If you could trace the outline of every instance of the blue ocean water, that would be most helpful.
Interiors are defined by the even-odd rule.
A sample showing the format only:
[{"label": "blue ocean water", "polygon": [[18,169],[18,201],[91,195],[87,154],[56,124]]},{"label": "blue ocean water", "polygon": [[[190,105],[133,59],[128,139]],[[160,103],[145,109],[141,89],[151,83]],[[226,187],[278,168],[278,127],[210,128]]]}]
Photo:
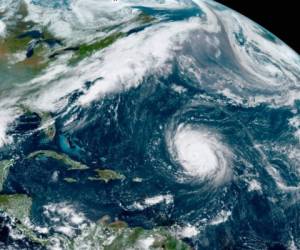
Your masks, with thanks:
[{"label": "blue ocean water", "polygon": [[[253,147],[253,138],[258,142],[271,143],[275,140],[290,141],[291,131],[288,122],[293,113],[288,109],[276,109],[263,105],[253,108],[238,107],[229,103],[220,96],[201,91],[204,96],[209,96],[214,100],[209,103],[202,98],[197,97],[198,92],[178,75],[174,74],[168,78],[155,83],[150,79],[145,79],[144,84],[134,90],[108,98],[86,109],[77,110],[77,123],[84,119],[84,125],[77,129],[67,129],[60,126],[64,120],[57,119],[57,133],[54,143],[36,146],[40,135],[34,136],[24,144],[20,144],[16,151],[22,149],[25,155],[35,150],[50,149],[66,153],[74,159],[90,166],[91,170],[68,172],[64,164],[52,159],[40,158],[33,161],[25,159],[17,163],[12,170],[5,185],[5,192],[26,192],[31,194],[33,198],[32,219],[37,224],[44,225],[45,219],[40,212],[41,208],[49,202],[58,203],[62,200],[71,202],[91,220],[95,220],[104,215],[116,216],[130,225],[151,228],[157,225],[171,226],[175,222],[181,224],[191,223],[196,224],[203,220],[214,217],[222,210],[232,210],[232,219],[216,227],[207,228],[205,237],[219,240],[210,242],[210,248],[220,249],[225,240],[230,240],[231,244],[238,246],[243,244],[242,239],[248,239],[250,231],[253,238],[260,237],[271,242],[282,241],[287,235],[287,219],[293,227],[298,223],[286,214],[283,218],[281,205],[273,206],[261,192],[248,192],[246,182],[242,178],[217,189],[212,189],[209,182],[199,182],[187,177],[186,181],[178,182],[178,175],[182,175],[179,168],[172,163],[164,139],[165,130],[183,123],[205,126],[215,130],[222,134],[235,155],[232,165],[233,176],[255,175],[259,173],[261,183],[268,196],[281,196],[276,190],[274,181],[270,178],[263,165],[261,156]],[[94,170],[99,167],[112,169],[127,176],[126,180],[122,182],[101,183],[89,181],[88,177],[93,176]],[[138,211],[130,206],[135,202],[142,201],[146,197],[154,196],[158,193],[173,194],[174,204],[160,204]],[[290,175],[281,155],[274,157],[270,151],[270,159],[274,158],[273,162],[285,176],[289,185],[297,184],[297,178]],[[79,181],[71,185],[62,181],[52,182],[53,172],[58,172],[61,180],[66,177],[71,177]],[[175,81],[188,89],[186,93],[180,94],[172,90],[171,85]],[[190,242],[194,246],[201,246],[204,235]],[[132,181],[134,177],[143,178],[143,183],[136,183]],[[222,99],[223,106],[214,105]],[[251,167],[245,163],[251,162]],[[144,93],[151,93],[150,97]]]},{"label": "blue ocean water", "polygon": [[45,7],[56,8],[68,8],[68,7],[71,2],[71,0],[31,0],[32,3],[35,4]]},{"label": "blue ocean water", "polygon": [[[244,96],[251,95],[256,96],[261,86],[246,86],[229,77],[233,74],[243,80],[249,80],[232,49],[226,36],[217,37],[206,31],[198,34],[192,34],[170,64],[171,72],[160,75],[153,72],[143,78],[139,85],[123,92],[108,94],[86,106],[76,105],[80,97],[96,84],[102,84],[97,79],[86,82],[83,88],[74,91],[66,97],[68,105],[47,113],[54,121],[56,132],[54,140],[47,140],[41,126],[43,113],[26,111],[11,123],[7,132],[15,142],[0,149],[0,159],[16,159],[4,184],[3,194],[29,194],[33,202],[30,217],[31,222],[37,226],[50,228],[48,235],[54,235],[58,222],[44,215],[44,207],[50,204],[71,204],[91,222],[97,222],[104,214],[125,222],[131,227],[137,226],[149,229],[162,226],[169,228],[177,226],[193,225],[202,232],[196,236],[182,239],[196,249],[287,249],[293,237],[300,240],[300,229],[299,204],[296,193],[284,191],[277,186],[297,187],[300,179],[286,151],[277,149],[282,145],[297,148],[298,141],[290,121],[300,110],[299,101],[293,107],[267,104],[247,105],[247,101],[233,100],[214,89],[214,84],[230,84],[242,89]],[[198,153],[208,161],[214,148],[206,148],[217,138],[222,147],[218,147],[212,160],[218,162],[217,171],[211,173],[207,178],[197,175],[197,169],[192,173],[183,170],[186,162],[181,162],[177,154],[173,155],[174,140],[179,127],[189,126],[204,133],[209,129],[212,142],[204,140],[203,152],[196,152],[196,159]],[[206,14],[199,8],[165,9],[136,6],[134,8],[163,22],[181,21],[195,16],[202,17]],[[70,171],[63,161],[44,156],[33,158],[27,156],[39,150],[49,150],[67,155],[72,159],[86,165],[90,169]],[[10,237],[6,224],[13,224],[7,216],[0,214],[0,242],[26,249],[31,239],[14,240]],[[97,169],[110,169],[124,175],[125,179],[106,182],[92,180]],[[68,8],[70,1],[42,1],[32,0],[34,4],[52,8]],[[241,28],[240,32],[232,33],[239,48],[253,48],[247,43],[251,37],[247,37]],[[172,202],[162,202],[146,204],[145,199],[167,194],[172,197]],[[125,34],[132,36],[150,27],[152,23],[128,29]],[[216,184],[214,179],[222,170],[220,165],[230,172],[230,176]],[[181,68],[184,61],[193,74],[194,65],[200,68],[200,77],[196,78]],[[262,65],[271,65],[272,60],[263,55],[262,50],[254,42],[253,47],[260,53]],[[32,30],[24,34],[38,40],[41,33]],[[274,37],[262,34],[269,41],[278,42]],[[195,152],[186,152],[194,160]],[[32,249],[40,249],[31,242]],[[216,47],[220,44],[221,49],[219,54]],[[10,70],[7,75],[16,77]],[[268,88],[261,94],[270,93]],[[222,150],[229,153],[223,157]],[[73,183],[66,181],[72,177]],[[80,50],[80,45],[74,51]]]}]

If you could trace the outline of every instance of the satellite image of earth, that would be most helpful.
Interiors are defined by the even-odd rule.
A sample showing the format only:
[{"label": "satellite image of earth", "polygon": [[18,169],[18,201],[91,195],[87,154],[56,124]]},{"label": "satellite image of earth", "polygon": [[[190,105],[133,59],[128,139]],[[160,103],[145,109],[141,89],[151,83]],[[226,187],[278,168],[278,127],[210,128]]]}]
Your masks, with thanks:
[{"label": "satellite image of earth", "polygon": [[210,249],[297,250],[300,246],[300,56],[267,30],[236,12],[212,0],[0,0],[0,249],[101,250],[194,250]]}]

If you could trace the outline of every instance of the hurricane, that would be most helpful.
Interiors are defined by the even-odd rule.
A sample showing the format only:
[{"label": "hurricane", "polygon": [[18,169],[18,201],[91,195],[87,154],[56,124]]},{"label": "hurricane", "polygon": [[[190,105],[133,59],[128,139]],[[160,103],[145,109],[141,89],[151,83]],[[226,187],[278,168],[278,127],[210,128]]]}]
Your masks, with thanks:
[{"label": "hurricane", "polygon": [[[220,183],[228,177],[230,165],[229,166],[230,156],[229,150],[219,141],[219,137],[205,128],[192,127],[191,125],[179,125],[175,132],[173,141],[169,142],[170,146],[170,150],[175,162],[177,162],[183,168],[187,175],[193,176],[201,180],[209,179],[213,182]],[[173,140],[170,137],[169,140]]]},{"label": "hurricane", "polygon": [[273,34],[246,17],[212,0],[0,0],[0,249],[98,250],[199,249],[300,249],[300,159],[300,56]]}]

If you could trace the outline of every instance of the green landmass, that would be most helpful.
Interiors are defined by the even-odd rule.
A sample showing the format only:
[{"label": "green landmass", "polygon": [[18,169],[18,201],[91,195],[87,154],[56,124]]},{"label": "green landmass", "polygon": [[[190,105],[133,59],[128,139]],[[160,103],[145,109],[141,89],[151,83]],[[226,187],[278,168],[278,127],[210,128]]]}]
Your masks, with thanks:
[{"label": "green landmass", "polygon": [[109,224],[106,217],[105,220],[100,220],[97,224],[93,224],[78,236],[67,240],[66,249],[74,250],[82,247],[83,241],[85,249],[119,250],[136,249],[146,249],[142,246],[146,246],[153,250],[191,250],[191,247],[182,241],[175,238],[165,229],[161,227],[148,230],[138,227],[130,228],[124,221],[116,221]]},{"label": "green landmass", "polygon": [[[49,47],[43,43],[40,43],[35,47],[33,56],[29,58],[25,56],[30,42],[35,40],[29,37],[19,38],[17,37],[27,31],[35,29],[40,29],[40,27],[37,28],[37,24],[31,21],[26,20],[26,17],[28,14],[27,6],[25,2],[21,1],[18,8],[16,15],[18,17],[13,19],[8,22],[7,31],[7,35],[2,39],[0,39],[0,61],[6,62],[16,54],[21,54],[20,53],[24,55],[24,59],[20,61],[13,63],[17,70],[26,70],[34,76],[39,73],[49,65],[49,61],[46,55],[49,51]],[[44,39],[55,39],[55,37],[48,31],[46,27],[42,27],[41,29]]]},{"label": "green landmass", "polygon": [[64,181],[68,183],[77,183],[78,181],[77,180],[73,178],[67,177],[68,178],[64,178]]},{"label": "green landmass", "polygon": [[128,224],[127,223],[123,221],[118,220],[116,221],[115,221],[109,224],[108,226],[112,229],[118,230],[122,230],[126,228],[128,228]]},{"label": "green landmass", "polygon": [[180,250],[191,250],[190,246],[180,240],[176,239],[175,237],[171,236],[169,232],[162,228],[158,228],[150,230],[146,230],[139,227],[133,228],[125,228],[120,230],[116,237],[111,243],[104,247],[105,250],[136,249],[140,246],[141,250],[143,246],[147,246],[149,249]]},{"label": "green landmass", "polygon": [[143,24],[146,24],[156,21],[156,18],[143,12],[139,14],[137,18],[137,21]]},{"label": "green landmass", "polygon": [[23,104],[17,106],[22,110],[22,112],[26,115],[30,115],[34,113],[38,115],[40,117],[41,121],[40,127],[41,127],[46,137],[47,142],[48,141],[52,141],[54,138],[56,134],[56,128],[54,120],[50,112],[47,112],[39,110],[35,108],[30,108],[27,106]]},{"label": "green landmass", "polygon": [[115,32],[117,33],[113,33],[102,39],[93,43],[89,44],[84,44],[79,47],[79,48],[74,54],[70,61],[71,63],[75,63],[91,55],[93,52],[101,50],[109,46],[119,39],[123,37],[125,35],[121,32]]},{"label": "green landmass", "polygon": [[33,229],[29,228],[26,224],[30,215],[31,208],[32,204],[32,199],[28,196],[24,194],[13,194],[11,195],[0,195],[0,210],[1,210],[6,213],[12,218],[16,218],[18,221],[15,225],[15,230],[16,230],[23,235],[28,239],[33,242],[37,243],[41,245],[45,245],[49,243],[47,239],[43,239],[37,236]]},{"label": "green landmass", "polygon": [[56,134],[56,128],[55,123],[51,114],[49,113],[51,112],[38,112],[39,117],[40,115],[41,121],[41,125],[43,129],[44,133],[49,141],[52,141],[54,138]]},{"label": "green landmass", "polygon": [[95,177],[89,177],[88,179],[93,181],[97,180],[95,181],[105,181],[103,182],[107,183],[114,180],[122,180],[126,178],[125,176],[112,170],[108,169],[100,170],[101,169],[96,169],[95,172],[97,173]]},{"label": "green landmass", "polygon": [[0,210],[2,210],[11,216],[16,218],[22,222],[23,222],[29,217],[32,203],[32,199],[28,196],[24,194],[14,194],[12,195],[0,195]]},{"label": "green landmass", "polygon": [[[0,57],[8,54],[9,53],[14,53],[20,51],[26,51],[28,44],[29,43],[31,39],[27,37],[23,39],[18,39],[17,36],[28,30],[32,29],[34,25],[34,23],[30,21],[25,21],[24,19],[28,14],[28,12],[27,7],[25,3],[21,2],[18,9],[16,14],[23,17],[21,20],[15,19],[18,21],[14,22],[9,22],[11,23],[8,27],[8,34],[4,39],[0,39],[0,53]],[[4,52],[6,53],[1,53],[1,51]]]},{"label": "green landmass", "polygon": [[32,153],[27,157],[29,158],[33,158],[42,157],[51,158],[61,162],[69,166],[68,170],[84,170],[89,169],[89,167],[79,162],[72,159],[67,155],[62,153],[58,153],[54,151],[48,150],[39,150],[41,151],[36,151]]},{"label": "green landmass", "polygon": [[18,231],[24,235],[29,240],[51,249],[53,240],[59,241],[64,249],[72,250],[83,249],[116,250],[139,249],[146,245],[149,249],[158,250],[192,250],[187,244],[171,235],[166,228],[160,227],[148,230],[140,227],[129,227],[126,222],[117,220],[113,222],[110,222],[110,216],[105,216],[96,223],[91,223],[83,229],[80,233],[73,237],[66,237],[65,235],[58,233],[54,233],[54,235],[42,237],[35,232],[33,228],[29,227],[26,221],[29,217],[32,204],[32,200],[29,196],[21,194],[15,194],[13,195],[0,195],[0,210],[2,210],[13,218],[17,218],[19,222],[15,223],[13,229]]},{"label": "green landmass", "polygon": [[49,245],[50,239],[46,238],[43,238],[39,237],[35,231],[24,224],[23,223],[19,223],[16,225],[16,229],[22,233],[26,238],[32,242],[33,242],[45,247]]},{"label": "green landmass", "polygon": [[14,162],[13,160],[3,160],[1,161],[0,162],[0,193],[3,189],[3,186],[6,180],[9,173],[9,171],[12,166]]}]

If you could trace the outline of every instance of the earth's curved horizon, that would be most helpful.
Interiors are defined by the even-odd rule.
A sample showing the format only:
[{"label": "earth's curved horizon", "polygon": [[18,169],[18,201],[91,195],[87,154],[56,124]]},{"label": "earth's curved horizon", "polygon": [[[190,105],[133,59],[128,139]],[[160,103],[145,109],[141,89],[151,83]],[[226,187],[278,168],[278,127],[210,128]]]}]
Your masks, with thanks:
[{"label": "earth's curved horizon", "polygon": [[0,0],[0,249],[82,249],[86,250],[209,249],[300,249],[300,56],[274,35],[246,17],[212,0],[52,0]]}]

